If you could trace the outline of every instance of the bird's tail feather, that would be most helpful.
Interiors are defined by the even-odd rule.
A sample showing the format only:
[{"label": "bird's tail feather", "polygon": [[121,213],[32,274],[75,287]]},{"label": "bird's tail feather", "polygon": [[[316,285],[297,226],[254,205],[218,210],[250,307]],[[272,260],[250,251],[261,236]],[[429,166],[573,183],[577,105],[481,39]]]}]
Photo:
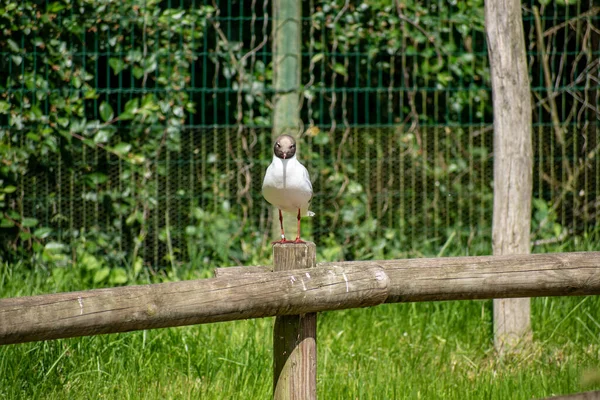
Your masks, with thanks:
[{"label": "bird's tail feather", "polygon": [[311,217],[315,216],[315,213],[311,211],[307,211],[307,212],[306,216]]}]

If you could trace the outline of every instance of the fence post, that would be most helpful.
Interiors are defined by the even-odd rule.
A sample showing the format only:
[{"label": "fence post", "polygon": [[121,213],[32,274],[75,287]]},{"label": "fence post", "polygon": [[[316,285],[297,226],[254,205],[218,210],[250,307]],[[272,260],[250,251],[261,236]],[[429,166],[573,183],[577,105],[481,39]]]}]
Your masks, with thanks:
[{"label": "fence post", "polygon": [[[274,360],[273,397],[278,400],[293,400],[316,399],[316,382],[317,360],[316,333],[317,317],[316,312],[302,315],[280,316],[275,319],[273,338]],[[273,248],[273,259],[274,271],[280,271],[304,268],[314,268],[316,264],[316,247],[314,243],[308,242],[303,244],[276,244]],[[303,276],[298,276],[297,280],[290,282],[291,285],[302,285]]]},{"label": "fence post", "polygon": [[[494,196],[492,238],[494,255],[525,254],[530,253],[530,235],[532,180],[532,145],[531,141],[532,117],[530,86],[528,75],[524,33],[522,19],[521,4],[520,0],[497,0],[485,2],[485,20],[490,62],[494,116]],[[494,317],[495,345],[498,350],[517,350],[516,345],[531,336],[530,315],[530,299],[526,298],[494,300]]]},{"label": "fence post", "polygon": [[274,107],[273,114],[273,138],[283,134],[295,136],[300,128],[300,101],[301,51],[301,1],[293,0],[274,0],[272,8],[273,16],[272,30],[273,38],[272,50],[273,54],[273,83],[275,91],[273,102]]},{"label": "fence post", "polygon": [[[301,63],[302,1],[296,0],[273,0],[272,5],[272,31],[273,85],[275,92],[273,96],[272,140],[283,134],[291,135],[297,139],[302,128],[302,123],[300,117],[301,73]],[[288,214],[284,214],[284,226],[295,227],[296,217]],[[272,228],[272,237],[278,240],[280,236],[279,224],[276,216]],[[274,216],[278,215],[277,207],[272,209]],[[302,150],[298,148],[297,153]]]}]

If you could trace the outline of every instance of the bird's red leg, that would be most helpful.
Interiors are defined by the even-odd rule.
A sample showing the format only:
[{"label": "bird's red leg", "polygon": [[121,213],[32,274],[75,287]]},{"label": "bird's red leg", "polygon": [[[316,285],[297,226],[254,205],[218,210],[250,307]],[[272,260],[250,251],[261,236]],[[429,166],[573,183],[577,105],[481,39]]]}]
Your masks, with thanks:
[{"label": "bird's red leg", "polygon": [[279,208],[279,219],[280,223],[281,235],[282,242],[284,242],[286,241],[285,238],[283,224],[283,217],[282,212]]},{"label": "bird's red leg", "polygon": [[301,221],[300,209],[298,209],[297,220],[297,236],[294,242],[297,243],[306,243],[300,239]]},{"label": "bird's red leg", "polygon": [[279,217],[281,233],[281,240],[273,242],[272,243],[272,244],[281,243],[285,243],[289,242],[289,241],[285,239],[283,224],[283,217],[282,212],[279,208]]}]

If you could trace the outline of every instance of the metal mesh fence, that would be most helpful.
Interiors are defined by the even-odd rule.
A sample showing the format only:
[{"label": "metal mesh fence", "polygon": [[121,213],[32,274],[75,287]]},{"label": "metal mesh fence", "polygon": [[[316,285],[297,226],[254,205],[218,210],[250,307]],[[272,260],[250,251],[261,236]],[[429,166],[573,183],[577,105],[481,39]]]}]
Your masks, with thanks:
[{"label": "metal mesh fence", "polygon": [[[302,118],[306,132],[300,140],[300,157],[313,176],[315,219],[306,223],[312,239],[332,253],[323,255],[338,258],[389,257],[438,250],[451,241],[468,247],[471,254],[487,253],[491,248],[493,140],[491,98],[482,1],[351,2],[310,0],[302,3]],[[136,175],[130,164],[102,146],[76,141],[70,150],[38,155],[19,178],[20,200],[7,205],[52,227],[56,240],[65,242],[90,234],[117,258],[138,254],[150,265],[163,265],[189,260],[245,263],[270,241],[270,210],[260,193],[263,174],[271,158],[272,71],[271,56],[271,0],[188,1],[170,0],[159,3],[160,12],[212,7],[210,16],[190,29],[203,31],[202,37],[171,36],[163,53],[158,31],[128,24],[125,11],[118,25],[108,28],[108,41],[142,42],[155,49],[154,69],[145,66],[145,53],[112,52],[102,44],[102,30],[66,34],[67,51],[94,76],[87,82],[95,92],[81,112],[90,119],[99,119],[101,102],[109,102],[117,115],[127,109],[127,102],[148,94],[183,93],[182,124],[161,136],[167,145],[146,156],[152,173]],[[534,106],[534,241],[542,243],[593,230],[599,207],[600,163],[598,156],[600,105],[600,8],[591,0],[567,6],[551,2],[524,1],[523,11]],[[5,73],[13,79],[5,87],[4,99],[35,95],[41,89],[20,79],[28,68],[49,76],[43,49],[17,66],[6,48],[2,51]],[[66,24],[78,12],[75,6],[54,11],[57,25]],[[117,140],[133,135],[130,121],[114,121]],[[168,54],[189,51],[189,63],[176,64]],[[0,119],[5,136],[19,127],[11,119]],[[55,91],[81,92],[71,78]],[[141,71],[117,67],[138,56]],[[168,121],[158,120],[149,128],[167,132]],[[52,99],[39,101],[44,112],[52,113]],[[158,70],[168,70],[171,81],[161,82]],[[39,7],[52,8],[55,3],[47,2]],[[97,8],[111,2],[96,2]]]}]

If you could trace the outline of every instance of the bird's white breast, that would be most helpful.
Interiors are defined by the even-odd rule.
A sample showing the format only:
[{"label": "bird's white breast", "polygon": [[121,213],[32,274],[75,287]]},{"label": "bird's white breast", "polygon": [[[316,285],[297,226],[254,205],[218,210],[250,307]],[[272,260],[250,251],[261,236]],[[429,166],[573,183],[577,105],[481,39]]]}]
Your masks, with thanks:
[{"label": "bird's white breast", "polygon": [[301,211],[301,215],[307,215],[308,206],[313,193],[307,169],[294,157],[284,160],[274,157],[272,162],[268,168],[263,181],[263,195],[268,202],[284,211],[291,213],[297,213],[299,208]]}]

